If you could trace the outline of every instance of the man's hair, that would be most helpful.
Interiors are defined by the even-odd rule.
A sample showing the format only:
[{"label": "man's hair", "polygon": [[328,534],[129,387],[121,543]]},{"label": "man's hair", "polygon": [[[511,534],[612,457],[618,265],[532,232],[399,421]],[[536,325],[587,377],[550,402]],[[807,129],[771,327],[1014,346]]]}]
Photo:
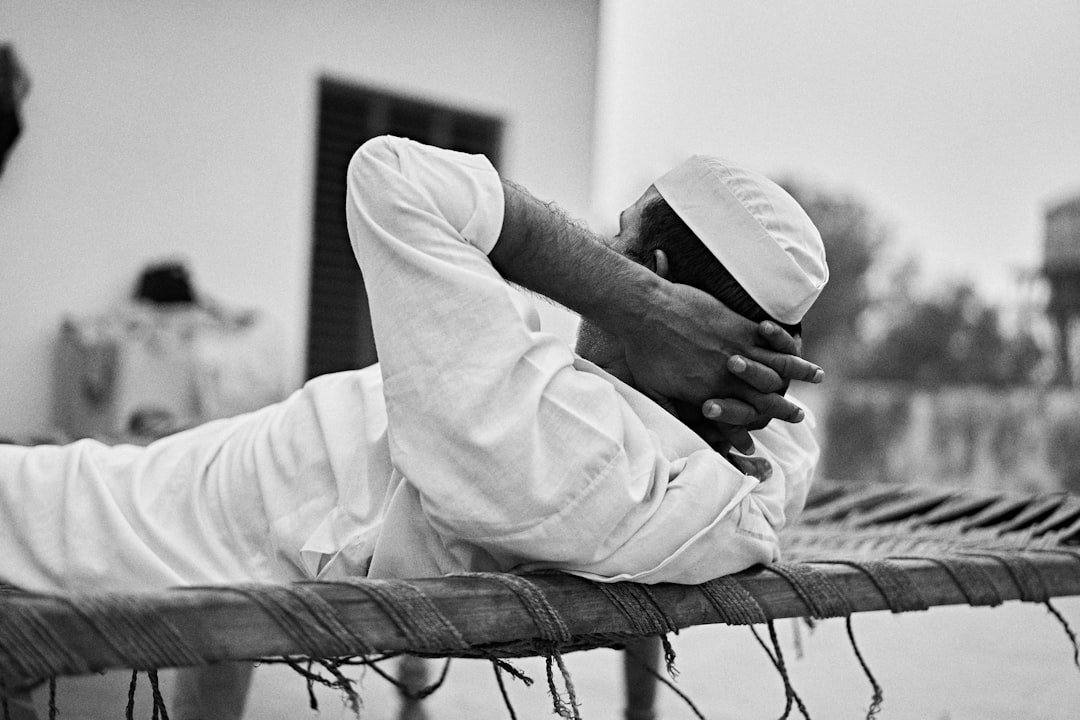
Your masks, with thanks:
[{"label": "man's hair", "polygon": [[662,249],[668,257],[670,281],[691,286],[710,294],[738,314],[754,322],[770,320],[794,335],[801,334],[801,323],[792,325],[777,322],[751,297],[726,268],[710,251],[662,197],[653,200],[643,208],[641,219],[641,249],[632,255],[639,263],[651,258],[656,249]]}]

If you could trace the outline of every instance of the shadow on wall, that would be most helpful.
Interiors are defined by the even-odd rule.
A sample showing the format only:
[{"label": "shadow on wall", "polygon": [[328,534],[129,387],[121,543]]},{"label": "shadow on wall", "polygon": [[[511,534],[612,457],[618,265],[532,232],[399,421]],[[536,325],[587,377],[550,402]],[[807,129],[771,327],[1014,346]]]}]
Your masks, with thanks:
[{"label": "shadow on wall", "polygon": [[840,480],[922,484],[941,484],[1031,492],[1067,491],[1080,493],[1080,392],[1057,389],[1038,391],[1028,388],[998,391],[975,387],[954,387],[923,391],[889,384],[849,383],[830,392],[821,413],[825,417],[823,476]]}]

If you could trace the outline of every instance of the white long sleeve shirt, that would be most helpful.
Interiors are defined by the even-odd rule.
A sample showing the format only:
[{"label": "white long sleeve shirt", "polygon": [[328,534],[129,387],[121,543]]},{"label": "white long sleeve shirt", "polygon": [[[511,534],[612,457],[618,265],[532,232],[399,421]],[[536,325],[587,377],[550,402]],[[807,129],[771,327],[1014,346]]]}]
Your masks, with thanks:
[{"label": "white long sleeve shirt", "polygon": [[0,448],[0,578],[31,590],[137,590],[177,585],[335,578],[346,576],[417,577],[466,570],[558,569],[601,580],[695,583],[779,558],[776,532],[801,509],[819,455],[810,420],[798,425],[776,422],[752,434],[759,453],[772,464],[772,476],[763,483],[741,473],[675,418],[637,391],[572,353],[558,337],[542,332],[531,301],[504,282],[486,257],[502,230],[503,197],[500,179],[487,160],[386,136],[365,143],[350,163],[346,210],[351,240],[365,277],[380,363],[370,368],[315,378],[282,403],[162,439],[144,448],[81,441],[65,447]]}]

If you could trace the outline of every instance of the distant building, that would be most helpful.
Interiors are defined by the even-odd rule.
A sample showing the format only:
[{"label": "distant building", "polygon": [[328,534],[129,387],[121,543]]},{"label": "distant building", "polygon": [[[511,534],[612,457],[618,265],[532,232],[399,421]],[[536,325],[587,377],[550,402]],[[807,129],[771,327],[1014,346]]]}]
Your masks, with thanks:
[{"label": "distant building", "polygon": [[1043,272],[1050,284],[1051,293],[1048,311],[1057,328],[1060,366],[1058,378],[1061,383],[1080,386],[1077,369],[1076,340],[1080,339],[1077,327],[1080,322],[1080,194],[1049,207],[1046,213],[1046,228]]}]

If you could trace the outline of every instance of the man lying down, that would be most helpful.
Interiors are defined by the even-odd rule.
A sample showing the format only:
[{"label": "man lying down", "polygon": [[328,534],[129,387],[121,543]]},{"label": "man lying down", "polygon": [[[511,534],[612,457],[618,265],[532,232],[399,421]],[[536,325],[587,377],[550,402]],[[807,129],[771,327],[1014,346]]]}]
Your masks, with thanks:
[{"label": "man lying down", "polygon": [[[797,356],[798,324],[828,279],[823,244],[805,213],[782,189],[759,175],[716,159],[695,157],[660,178],[623,215],[610,247],[513,184],[503,181],[485,158],[432,148],[404,139],[381,136],[362,145],[349,166],[346,212],[351,241],[365,278],[380,363],[369,368],[315,378],[285,401],[250,414],[206,424],[144,446],[106,446],[88,439],[66,446],[0,447],[0,580],[36,591],[144,591],[179,585],[370,577],[421,577],[462,571],[556,569],[599,580],[695,583],[778,558],[777,531],[800,510],[819,454],[800,405],[782,394],[790,380],[821,381],[822,370]],[[532,303],[507,280],[560,302],[584,316],[576,353],[540,328]]]}]

